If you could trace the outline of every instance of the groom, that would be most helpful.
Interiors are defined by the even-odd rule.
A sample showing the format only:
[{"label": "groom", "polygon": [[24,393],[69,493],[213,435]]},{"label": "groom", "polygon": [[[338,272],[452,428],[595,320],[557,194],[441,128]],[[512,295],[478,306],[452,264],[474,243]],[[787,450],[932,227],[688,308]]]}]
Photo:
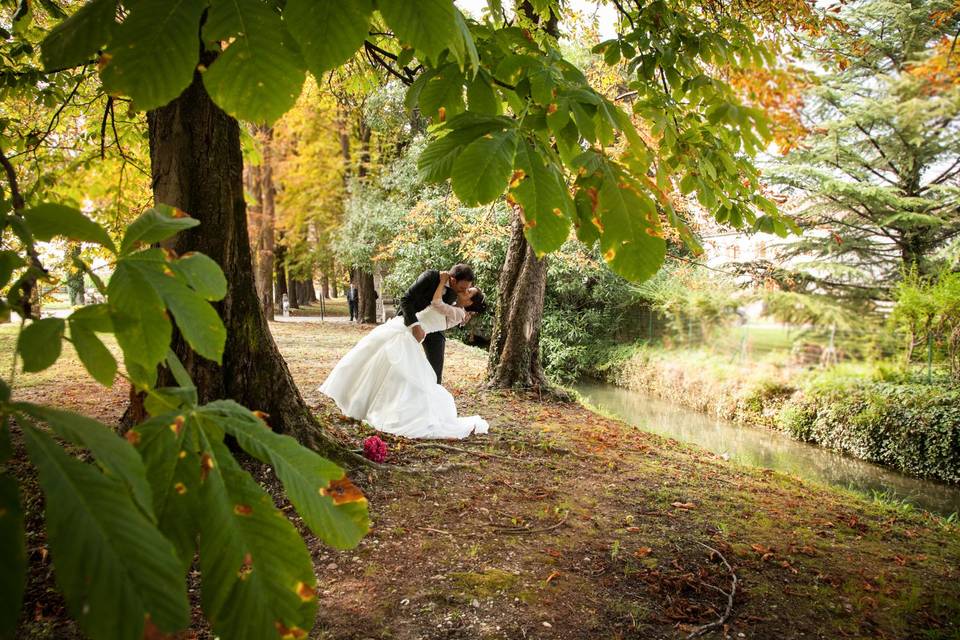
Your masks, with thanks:
[{"label": "groom", "polygon": [[[416,313],[429,306],[440,281],[440,272],[436,270],[427,270],[420,275],[417,280],[401,297],[400,308],[406,326],[411,326],[414,337],[423,345],[427,358],[437,375],[437,383],[441,384],[445,346],[445,337],[443,332],[425,333],[416,318]],[[472,268],[465,264],[457,264],[449,270],[450,276],[449,282],[443,296],[443,301],[451,305],[456,301],[458,293],[462,293],[472,286],[475,278]]]}]

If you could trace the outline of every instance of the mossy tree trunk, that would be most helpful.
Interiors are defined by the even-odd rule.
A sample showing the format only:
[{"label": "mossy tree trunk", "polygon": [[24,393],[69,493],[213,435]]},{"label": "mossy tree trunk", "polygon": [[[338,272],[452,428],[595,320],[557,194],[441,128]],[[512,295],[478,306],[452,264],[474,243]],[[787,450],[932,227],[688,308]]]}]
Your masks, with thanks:
[{"label": "mossy tree trunk", "polygon": [[523,235],[523,222],[519,212],[515,209],[511,229],[511,237],[499,282],[499,295],[488,363],[488,382],[492,387],[503,388],[541,389],[548,386],[541,364],[539,347],[546,285],[547,258],[538,258]]}]

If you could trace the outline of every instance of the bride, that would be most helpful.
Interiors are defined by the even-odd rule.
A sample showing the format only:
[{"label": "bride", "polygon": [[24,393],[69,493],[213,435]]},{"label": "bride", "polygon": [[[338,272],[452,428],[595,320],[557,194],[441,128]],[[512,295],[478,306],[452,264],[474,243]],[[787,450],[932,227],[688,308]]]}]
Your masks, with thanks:
[{"label": "bride", "polygon": [[[437,375],[427,359],[424,350],[402,318],[398,316],[373,330],[359,341],[338,363],[318,390],[333,399],[344,414],[352,418],[362,420],[381,431],[409,438],[428,439],[460,439],[474,433],[480,434],[488,432],[488,424],[481,416],[458,417],[453,397],[444,387],[437,383]],[[444,271],[430,305],[416,314],[421,328],[427,333],[441,331],[469,321],[473,316],[486,310],[482,293],[474,286],[458,294],[455,306],[444,303],[442,298],[450,276]]]}]

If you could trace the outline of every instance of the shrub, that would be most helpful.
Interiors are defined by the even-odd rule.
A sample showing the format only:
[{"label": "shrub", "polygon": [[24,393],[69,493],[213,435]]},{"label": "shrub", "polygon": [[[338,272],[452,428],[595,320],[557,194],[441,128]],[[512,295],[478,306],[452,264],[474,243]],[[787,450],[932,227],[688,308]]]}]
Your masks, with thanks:
[{"label": "shrub", "polygon": [[960,389],[914,384],[900,384],[848,380],[846,385],[813,385],[806,390],[802,399],[786,407],[779,415],[778,426],[796,438],[849,454],[862,459],[886,465],[909,474],[960,483]]}]

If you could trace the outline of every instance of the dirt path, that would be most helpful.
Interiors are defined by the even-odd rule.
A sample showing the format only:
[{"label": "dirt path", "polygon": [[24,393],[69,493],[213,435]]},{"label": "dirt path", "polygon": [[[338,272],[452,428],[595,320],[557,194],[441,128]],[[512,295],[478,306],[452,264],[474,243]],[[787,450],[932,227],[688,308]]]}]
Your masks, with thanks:
[{"label": "dirt path", "polygon": [[[330,639],[570,638],[681,638],[725,612],[734,574],[738,582],[729,623],[706,638],[960,638],[960,530],[924,514],[894,509],[778,474],[742,468],[703,451],[647,434],[574,405],[507,393],[491,393],[482,386],[484,353],[450,341],[444,376],[463,414],[480,413],[491,421],[490,435],[441,444],[463,450],[446,449],[384,436],[390,447],[389,462],[418,472],[355,476],[369,498],[373,525],[370,535],[352,552],[335,552],[311,541],[322,595],[318,624],[312,637]],[[345,323],[314,324],[273,323],[273,332],[307,400],[337,435],[354,446],[373,431],[342,418],[333,405],[314,390],[337,360],[368,329]],[[62,374],[18,390],[26,398],[64,404],[115,421],[123,407],[123,388],[88,403],[95,386]],[[36,620],[54,623],[59,616],[56,599],[43,590],[43,567],[32,576],[29,606]]]}]

